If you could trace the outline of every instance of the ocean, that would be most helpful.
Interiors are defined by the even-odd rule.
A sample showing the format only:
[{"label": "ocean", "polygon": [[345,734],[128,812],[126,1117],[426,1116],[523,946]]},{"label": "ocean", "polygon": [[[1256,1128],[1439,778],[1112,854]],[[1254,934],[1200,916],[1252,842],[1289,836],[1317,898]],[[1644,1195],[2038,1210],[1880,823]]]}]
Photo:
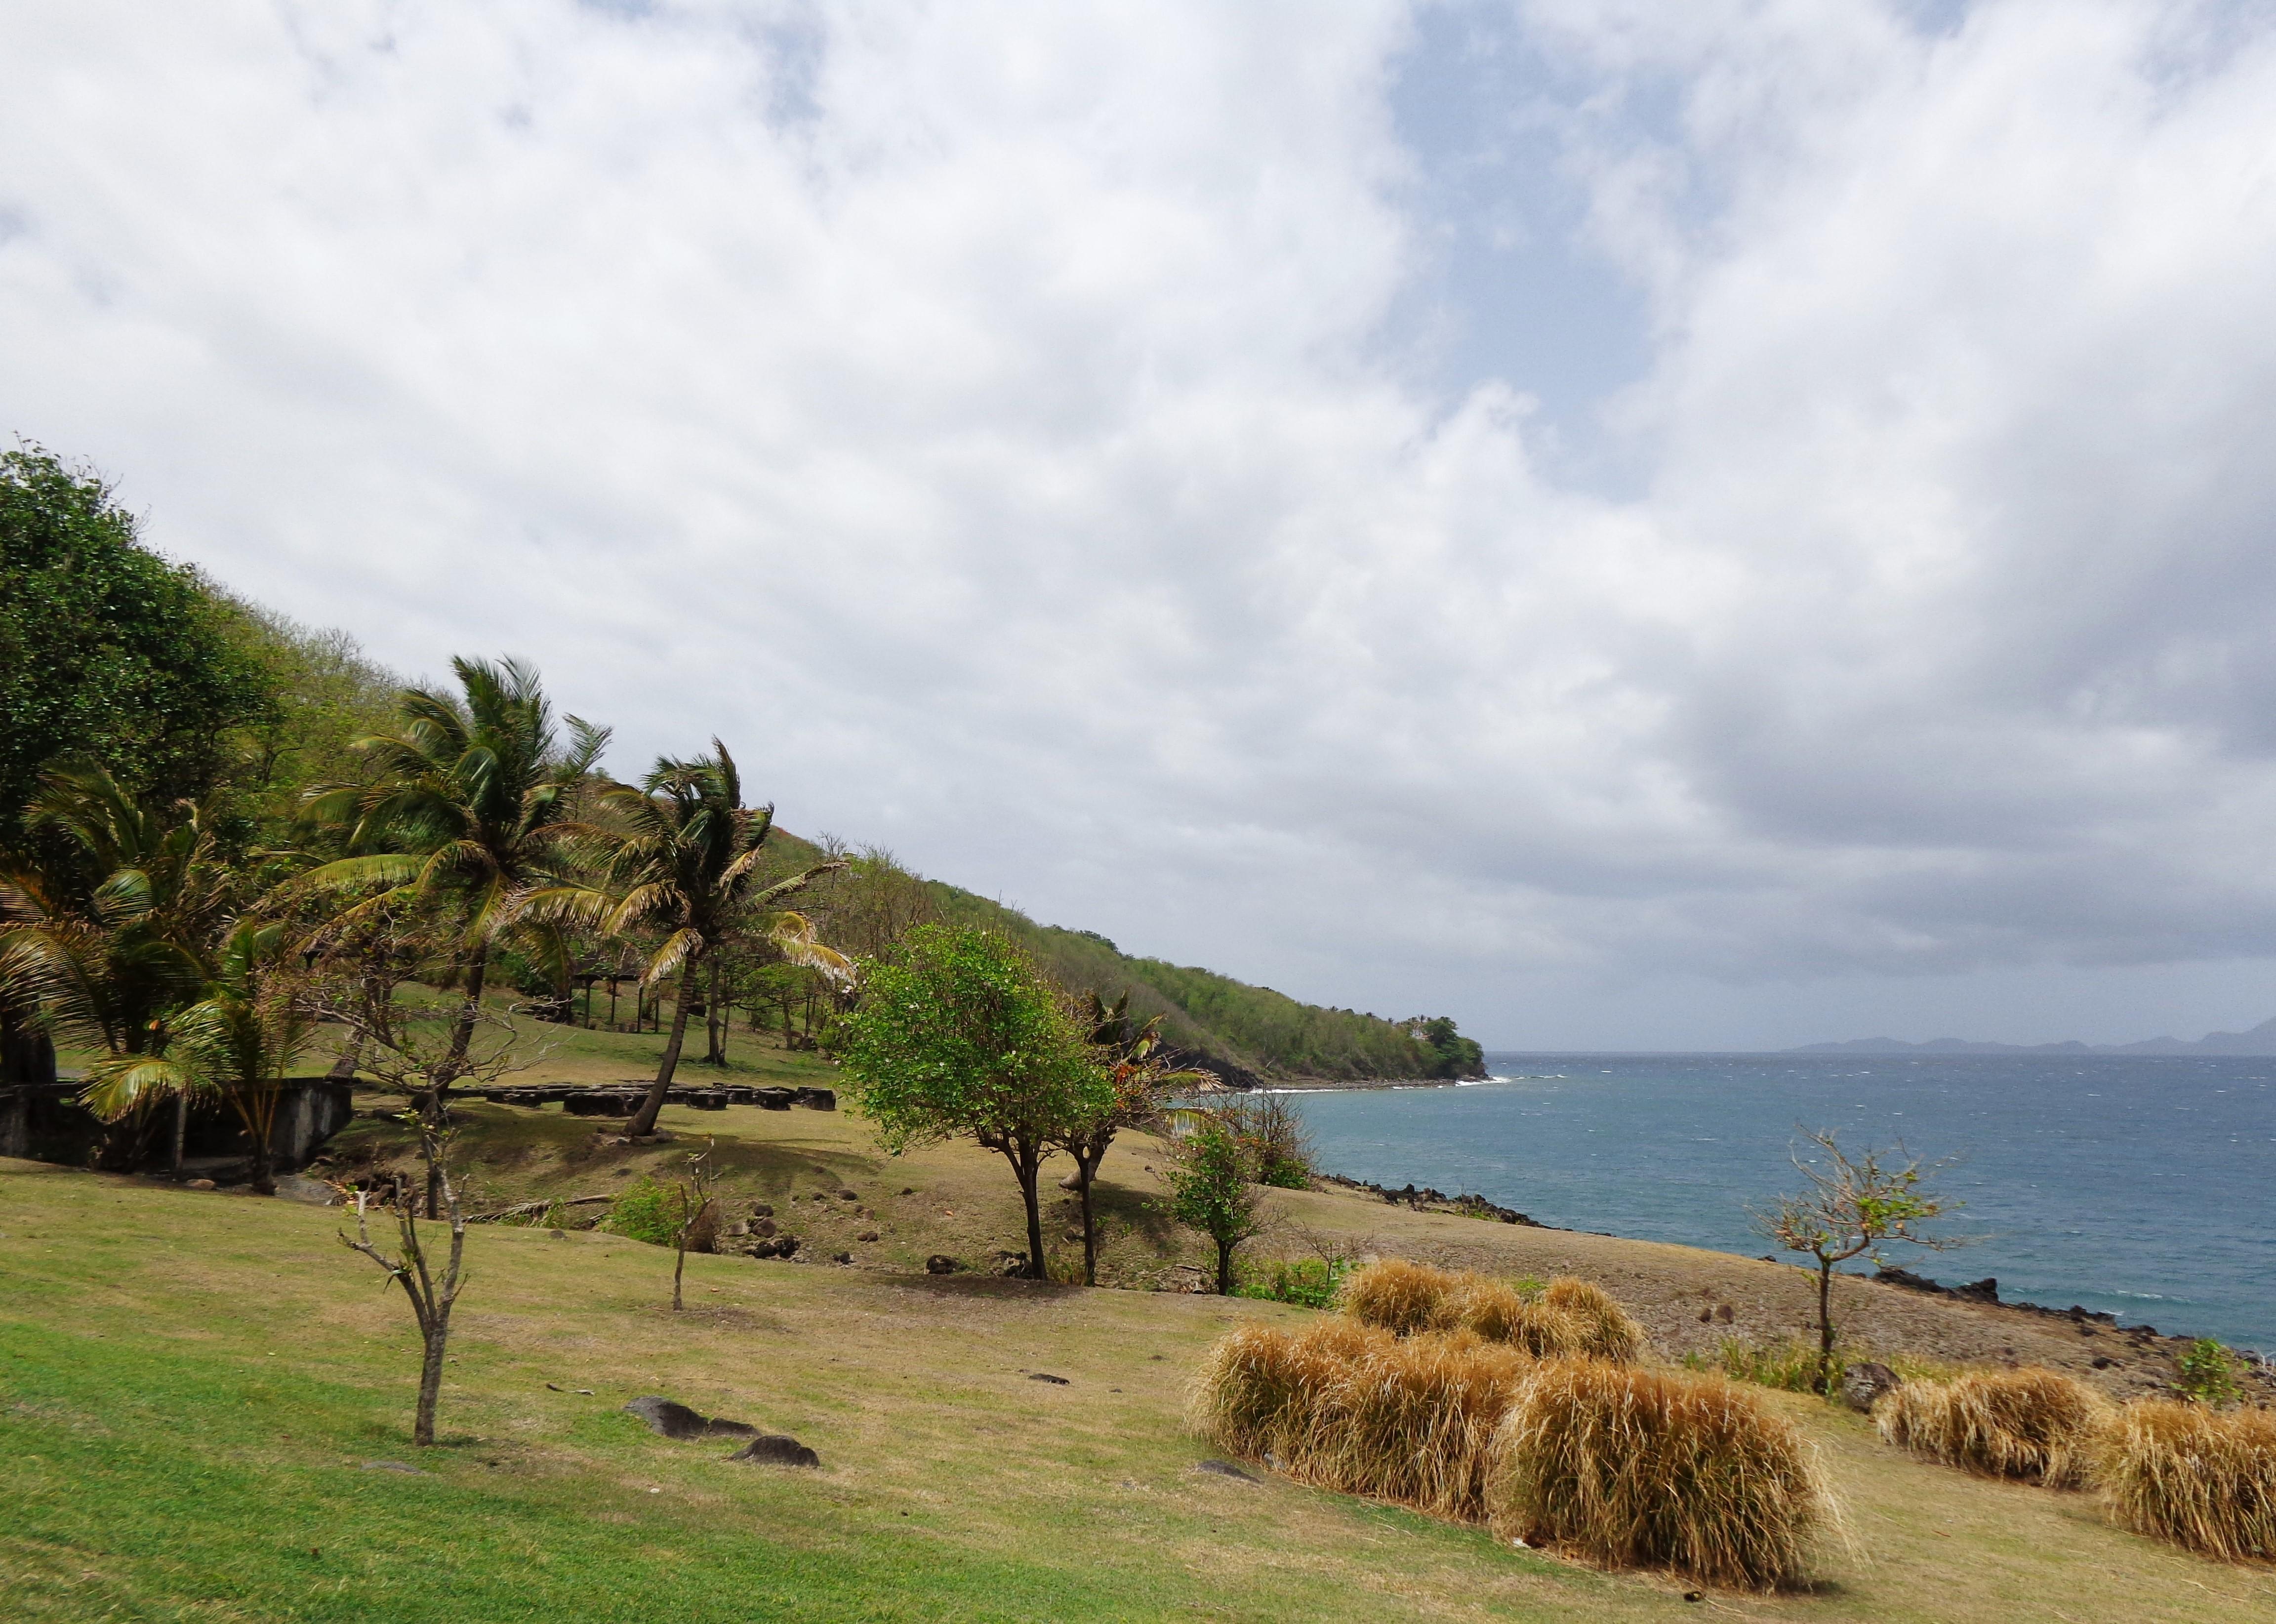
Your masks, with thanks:
[{"label": "ocean", "polygon": [[1802,1130],[1834,1127],[1849,1148],[1902,1140],[1916,1155],[1959,1158],[1938,1175],[1939,1189],[1965,1204],[1941,1227],[1971,1243],[1948,1252],[1893,1247],[1890,1260],[1948,1284],[1996,1276],[2003,1299],[2113,1312],[2120,1320],[2276,1354],[2276,1060],[2224,1057],[1930,1057],[1491,1054],[1491,1081],[1453,1087],[1291,1092],[1313,1135],[1322,1171],[1377,1182],[1479,1194],[1553,1226],[1761,1256],[1773,1248],[1749,1228],[1748,1209],[1800,1184],[1787,1157]]}]

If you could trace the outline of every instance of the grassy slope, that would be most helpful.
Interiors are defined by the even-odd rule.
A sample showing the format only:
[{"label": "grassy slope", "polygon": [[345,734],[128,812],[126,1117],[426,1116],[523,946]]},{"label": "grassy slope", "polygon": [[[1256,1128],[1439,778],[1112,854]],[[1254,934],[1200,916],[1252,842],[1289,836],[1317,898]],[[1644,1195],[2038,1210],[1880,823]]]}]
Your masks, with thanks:
[{"label": "grassy slope", "polygon": [[[438,1449],[421,1478],[361,1468],[366,1460],[405,1461],[413,1351],[405,1308],[334,1239],[339,1212],[135,1183],[25,1163],[0,1163],[0,1614],[29,1619],[398,1619],[1405,1618],[1641,1619],[1685,1612],[1665,1581],[1593,1575],[1402,1513],[1275,1482],[1248,1486],[1191,1472],[1205,1451],[1180,1430],[1180,1387],[1206,1342],[1239,1317],[1301,1317],[1278,1305],[709,1257],[690,1259],[691,1312],[666,1312],[669,1254],[603,1235],[478,1229]],[[2276,1606],[2276,1575],[2208,1564],[2108,1529],[2084,1499],[1975,1481],[1883,1450],[1859,1420],[1776,1395],[1817,1438],[1850,1510],[1855,1547],[1829,1552],[1817,1595],[1712,1598],[1723,1616],[1844,1620],[2246,1620]],[[887,1164],[864,1145],[858,1123],[816,1113],[673,1112],[675,1131],[730,1128],[747,1174],[783,1195],[914,1187],[906,1222],[1010,1189],[989,1159],[949,1147]],[[660,1440],[617,1409],[648,1391],[799,1436],[823,1454],[819,1475],[728,1465],[728,1446]],[[1590,1242],[1316,1195],[1290,1198],[1309,1222],[1371,1224],[1483,1246]],[[1142,1141],[1113,1177],[1142,1180]]]}]

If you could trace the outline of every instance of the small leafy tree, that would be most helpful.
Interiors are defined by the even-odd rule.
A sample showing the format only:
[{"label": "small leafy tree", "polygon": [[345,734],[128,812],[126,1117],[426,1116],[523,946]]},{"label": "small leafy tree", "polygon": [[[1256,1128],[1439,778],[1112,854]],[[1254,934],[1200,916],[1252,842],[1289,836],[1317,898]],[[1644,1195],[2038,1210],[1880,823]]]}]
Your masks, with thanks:
[{"label": "small leafy tree", "polygon": [[1835,1130],[1808,1134],[1822,1159],[1807,1161],[1799,1152],[1791,1158],[1808,1187],[1752,1215],[1756,1230],[1785,1249],[1812,1256],[1817,1268],[1817,1391],[1828,1391],[1834,1361],[1835,1331],[1831,1314],[1831,1275],[1836,1264],[1863,1254],[1882,1264],[1881,1247],[1893,1241],[1940,1250],[1961,1243],[1955,1239],[1925,1234],[1921,1227],[1956,1207],[1935,1195],[1927,1181],[1934,1170],[1908,1153],[1900,1142],[1890,1152],[1869,1148],[1853,1156],[1841,1150]]},{"label": "small leafy tree", "polygon": [[465,1281],[463,1256],[467,1220],[459,1184],[450,1176],[448,1153],[454,1132],[435,1111],[411,1110],[401,1119],[416,1132],[430,1188],[436,1191],[450,1238],[446,1258],[438,1272],[429,1255],[413,1201],[399,1199],[394,1206],[398,1233],[398,1251],[391,1257],[370,1237],[367,1192],[356,1192],[356,1235],[339,1234],[344,1244],[381,1266],[390,1281],[400,1286],[413,1309],[422,1343],[421,1371],[414,1421],[413,1443],[423,1447],[435,1444],[435,1423],[452,1309]]},{"label": "small leafy tree", "polygon": [[1220,1121],[1210,1116],[1178,1146],[1166,1176],[1170,1189],[1169,1211],[1176,1220],[1209,1236],[1217,1250],[1217,1291],[1232,1295],[1235,1287],[1233,1260],[1236,1248],[1260,1232],[1263,1219],[1261,1191],[1255,1181],[1256,1171],[1252,1149]]},{"label": "small leafy tree", "polygon": [[864,969],[860,1002],[839,1021],[832,1039],[842,1066],[858,1089],[857,1107],[878,1125],[881,1142],[893,1154],[921,1144],[963,1135],[1005,1157],[1020,1184],[1028,1236],[1028,1277],[1047,1279],[1037,1183],[1041,1165],[1066,1134],[1111,1108],[1111,1083],[1057,992],[1022,949],[1005,938],[972,928],[921,924]]}]

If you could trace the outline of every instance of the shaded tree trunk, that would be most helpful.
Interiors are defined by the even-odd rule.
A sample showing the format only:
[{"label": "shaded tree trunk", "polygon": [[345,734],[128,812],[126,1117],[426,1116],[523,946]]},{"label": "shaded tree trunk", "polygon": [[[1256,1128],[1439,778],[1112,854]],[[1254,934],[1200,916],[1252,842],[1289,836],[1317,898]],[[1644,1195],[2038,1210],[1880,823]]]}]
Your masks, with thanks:
[{"label": "shaded tree trunk", "polygon": [[1012,1166],[1020,1188],[1028,1235],[1028,1260],[1024,1278],[1039,1280],[1049,1279],[1044,1256],[1038,1181],[1040,1167],[1050,1149],[1041,1137],[1019,1132],[981,1136],[978,1142],[1002,1154]]},{"label": "shaded tree trunk", "polygon": [[1094,1203],[1095,1176],[1112,1140],[1110,1133],[1069,1148],[1076,1164],[1078,1193],[1084,1241],[1084,1284],[1089,1287],[1096,1285],[1097,1236]]},{"label": "shaded tree trunk", "polygon": [[695,963],[692,960],[683,963],[679,978],[671,1030],[656,1079],[628,1129],[628,1136],[640,1137],[654,1134],[656,1123],[673,1079],[684,1042],[695,978]]},{"label": "shaded tree trunk", "polygon": [[707,1064],[724,1066],[726,1059],[725,1043],[728,1018],[722,1004],[724,960],[713,960],[710,968],[709,992],[707,999]]},{"label": "shaded tree trunk", "polygon": [[1822,1256],[1819,1260],[1818,1298],[1819,1355],[1817,1389],[1821,1394],[1831,1392],[1834,1340],[1834,1334],[1830,1314],[1830,1286],[1832,1260]]},{"label": "shaded tree trunk", "polygon": [[447,1309],[444,1317],[425,1330],[422,1336],[422,1366],[414,1420],[414,1445],[424,1447],[435,1445],[435,1427],[448,1338]]},{"label": "shaded tree trunk", "polygon": [[1233,1287],[1233,1256],[1235,1242],[1225,1237],[1216,1237],[1218,1257],[1218,1292],[1219,1295],[1231,1296]]},{"label": "shaded tree trunk", "polygon": [[171,1174],[178,1180],[182,1174],[185,1160],[188,1099],[186,1092],[178,1092],[175,1097],[169,1163]]}]

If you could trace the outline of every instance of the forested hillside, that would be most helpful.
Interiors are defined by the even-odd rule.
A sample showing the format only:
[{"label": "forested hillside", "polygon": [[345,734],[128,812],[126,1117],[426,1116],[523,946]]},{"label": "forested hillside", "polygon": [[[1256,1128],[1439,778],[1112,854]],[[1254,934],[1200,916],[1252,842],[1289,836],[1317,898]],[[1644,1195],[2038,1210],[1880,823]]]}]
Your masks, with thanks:
[{"label": "forested hillside", "polygon": [[[150,551],[102,481],[33,446],[0,455],[0,699],[11,722],[0,744],[0,846],[31,860],[42,840],[20,819],[46,773],[61,766],[95,767],[165,821],[194,801],[202,829],[247,883],[352,849],[351,831],[309,820],[317,788],[366,780],[371,767],[353,740],[398,728],[398,678],[362,656],[351,634],[303,628]],[[1013,936],[1069,990],[1125,998],[1141,1019],[1160,1015],[1166,1041],[1238,1083],[1273,1078],[1436,1078],[1483,1074],[1479,1050],[1446,1019],[1399,1021],[1315,1006],[1207,970],[1123,954],[1103,936],[1043,924],[968,891],[912,874],[884,853],[819,846],[778,831],[767,848],[782,875],[833,855],[847,864],[800,897],[828,944],[858,958],[884,951],[911,925],[930,920],[982,925]],[[626,945],[559,927],[502,935],[494,947],[498,978],[565,1013],[573,987],[625,966]],[[831,1006],[818,980],[759,951],[717,958],[710,990],[735,1008],[776,1009],[786,1041],[811,1042]],[[751,785],[751,801],[794,794],[795,785]],[[712,719],[687,718],[690,747],[713,732]],[[13,1041],[21,1013],[0,1007],[0,1024]],[[642,764],[624,762],[616,770],[637,780]]]}]

